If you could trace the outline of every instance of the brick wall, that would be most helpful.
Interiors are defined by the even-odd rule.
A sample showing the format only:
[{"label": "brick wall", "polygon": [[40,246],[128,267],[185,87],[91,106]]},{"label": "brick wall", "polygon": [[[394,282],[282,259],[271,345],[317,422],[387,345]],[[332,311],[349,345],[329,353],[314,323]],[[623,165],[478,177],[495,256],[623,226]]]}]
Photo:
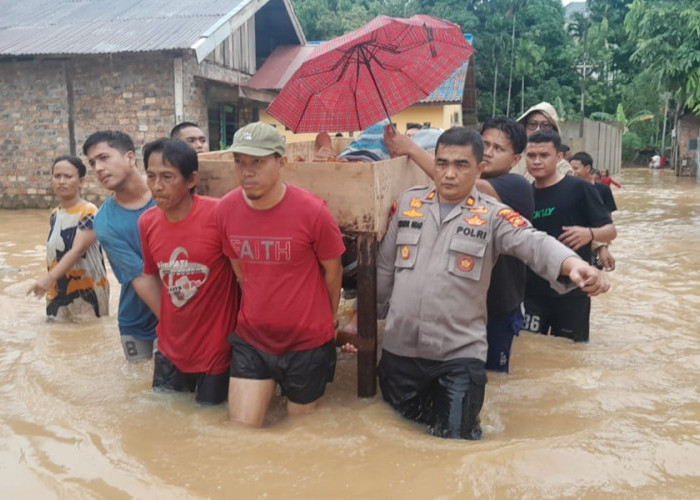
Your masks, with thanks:
[{"label": "brick wall", "polygon": [[[70,152],[69,110],[72,95],[75,152],[86,161],[82,153],[82,144],[92,132],[103,129],[117,129],[128,133],[134,141],[137,150],[138,164],[142,166],[141,149],[146,142],[168,135],[175,122],[173,54],[151,53],[138,53],[98,56],[83,56],[59,60],[45,60],[14,62],[0,61],[0,208],[48,208],[58,204],[50,189],[50,171],[53,158]],[[241,79],[237,72],[223,68],[216,74],[215,85],[210,85],[211,75],[204,76],[193,54],[184,54],[183,59],[184,119],[198,123],[206,129],[208,103],[224,102],[238,105],[241,123],[252,121],[256,104],[241,98],[235,85]],[[99,205],[108,194],[89,169],[82,196]]]},{"label": "brick wall", "polygon": [[66,105],[67,97],[63,64],[59,62],[42,63],[27,62],[0,65],[0,206],[20,207],[33,206],[47,207],[52,201],[53,196],[49,188],[49,180],[51,161],[57,155],[68,151],[68,118]]},{"label": "brick wall", "polygon": [[[146,142],[168,134],[174,123],[173,75],[172,57],[158,54],[131,54],[99,57],[83,57],[60,61],[53,60],[0,63],[0,208],[48,207],[57,204],[49,188],[50,169],[53,157],[71,152],[68,124],[69,112],[69,96],[67,78],[72,80],[74,111],[76,153],[82,157],[82,145],[87,136],[96,130],[109,128],[122,130],[132,136],[140,158],[140,149]],[[108,194],[96,180],[92,172],[88,172],[87,180],[82,193],[84,198],[99,204]]]}]

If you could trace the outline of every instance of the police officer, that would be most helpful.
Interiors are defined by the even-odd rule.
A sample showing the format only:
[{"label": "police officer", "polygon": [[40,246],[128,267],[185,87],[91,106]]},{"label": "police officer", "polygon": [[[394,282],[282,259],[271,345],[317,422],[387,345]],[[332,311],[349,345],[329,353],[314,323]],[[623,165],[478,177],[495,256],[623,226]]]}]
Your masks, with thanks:
[{"label": "police officer", "polygon": [[396,212],[380,245],[377,274],[378,307],[381,315],[387,313],[382,356],[379,368],[379,380],[384,399],[405,417],[427,424],[430,434],[442,437],[480,439],[481,431],[478,415],[482,407],[486,380],[484,367],[487,351],[486,322],[486,298],[492,269],[500,253],[516,256],[548,280],[553,288],[563,293],[577,286],[592,296],[605,292],[609,285],[597,270],[582,260],[571,250],[547,235],[532,228],[529,222],[512,209],[477,191],[473,186],[482,169],[483,144],[480,135],[463,127],[454,127],[441,135],[436,145],[435,164],[435,188],[421,187],[408,190],[399,198]]}]

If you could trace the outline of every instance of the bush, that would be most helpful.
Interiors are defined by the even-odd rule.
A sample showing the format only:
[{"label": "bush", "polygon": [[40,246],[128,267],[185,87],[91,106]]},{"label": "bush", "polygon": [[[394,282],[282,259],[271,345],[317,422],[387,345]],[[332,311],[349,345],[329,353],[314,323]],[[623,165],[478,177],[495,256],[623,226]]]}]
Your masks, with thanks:
[{"label": "bush", "polygon": [[623,135],[622,140],[622,160],[626,162],[630,162],[636,160],[638,155],[639,150],[643,147],[644,144],[642,139],[634,132],[628,132]]}]

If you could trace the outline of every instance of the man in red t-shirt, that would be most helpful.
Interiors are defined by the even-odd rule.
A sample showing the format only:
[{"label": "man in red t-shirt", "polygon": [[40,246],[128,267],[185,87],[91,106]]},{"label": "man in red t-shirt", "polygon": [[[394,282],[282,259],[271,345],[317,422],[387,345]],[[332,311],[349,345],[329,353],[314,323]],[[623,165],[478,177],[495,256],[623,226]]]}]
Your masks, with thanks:
[{"label": "man in red t-shirt", "polygon": [[231,335],[232,355],[229,390],[229,414],[231,419],[255,427],[261,427],[277,382],[286,398],[288,414],[302,414],[312,410],[334,376],[336,356],[334,334],[334,318],[339,301],[342,275],[341,257],[344,247],[339,229],[323,200],[297,187],[283,183],[280,174],[286,163],[284,138],[269,124],[254,122],[236,132],[231,150],[234,154],[235,175],[241,185],[222,199],[216,211],[216,220],[224,242],[224,251],[231,261],[242,290],[242,298],[235,335]]},{"label": "man in red t-shirt", "polygon": [[196,152],[185,143],[177,140],[159,139],[144,146],[144,162],[147,173],[147,182],[157,205],[143,213],[139,220],[139,229],[144,258],[143,277],[148,285],[138,292],[159,318],[157,329],[158,347],[154,360],[153,388],[157,391],[196,392],[196,401],[201,404],[219,404],[227,399],[230,352],[226,337],[234,330],[237,311],[237,286],[229,259],[223,254],[221,238],[212,215],[219,200],[192,194],[197,181],[198,160]]}]

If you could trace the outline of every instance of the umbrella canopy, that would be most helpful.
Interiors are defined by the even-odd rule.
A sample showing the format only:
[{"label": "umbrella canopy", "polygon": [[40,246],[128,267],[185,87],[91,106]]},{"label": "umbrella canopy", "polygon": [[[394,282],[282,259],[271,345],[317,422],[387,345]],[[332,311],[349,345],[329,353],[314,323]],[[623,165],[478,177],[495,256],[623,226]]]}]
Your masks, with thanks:
[{"label": "umbrella canopy", "polygon": [[321,44],[297,70],[268,108],[269,113],[294,132],[312,132],[361,130],[413,104],[428,95],[470,57],[473,51],[457,24],[423,15],[417,15],[407,19],[379,16],[362,28]]}]

